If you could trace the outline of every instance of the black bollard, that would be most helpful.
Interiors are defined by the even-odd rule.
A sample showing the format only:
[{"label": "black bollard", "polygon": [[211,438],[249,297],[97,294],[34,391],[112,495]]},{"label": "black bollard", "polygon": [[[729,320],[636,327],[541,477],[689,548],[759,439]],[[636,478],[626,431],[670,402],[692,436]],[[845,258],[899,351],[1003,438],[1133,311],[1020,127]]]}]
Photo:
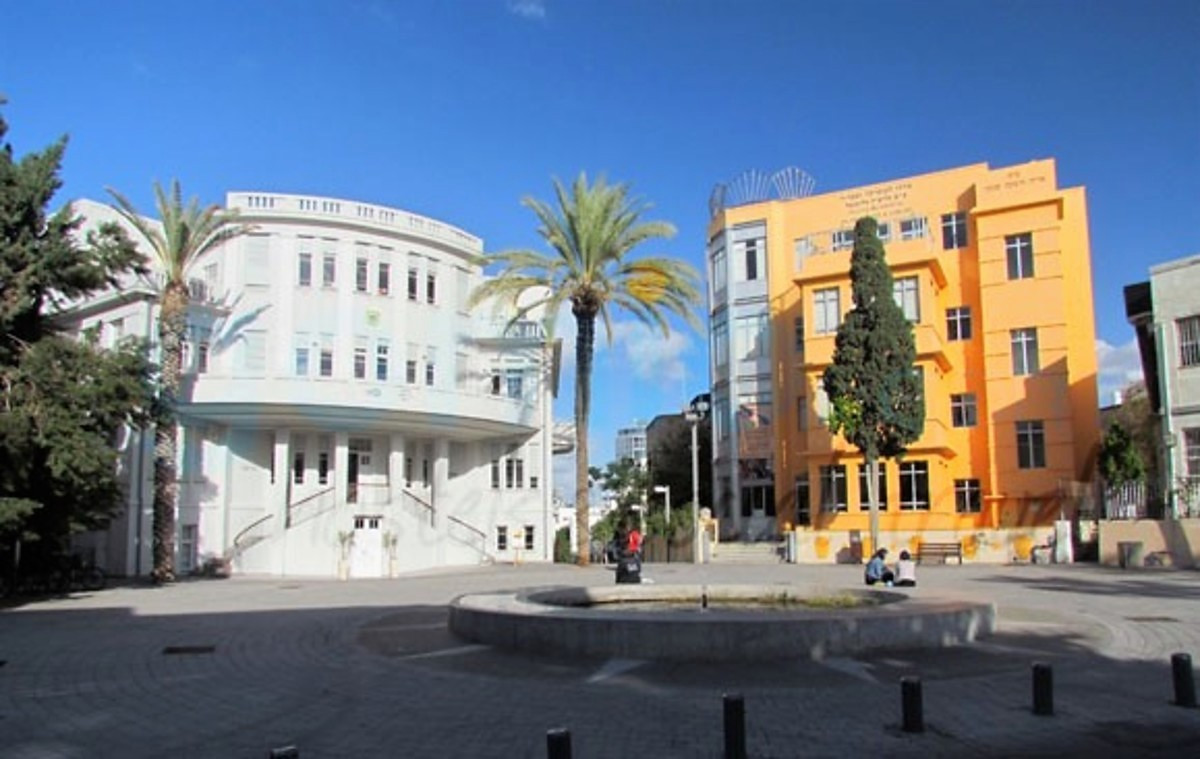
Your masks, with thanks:
[{"label": "black bollard", "polygon": [[299,754],[298,749],[294,746],[286,746],[277,748],[271,750],[269,754],[269,759],[299,759]]},{"label": "black bollard", "polygon": [[1033,675],[1033,713],[1037,715],[1050,716],[1054,714],[1053,699],[1053,678],[1051,665],[1043,662],[1035,662],[1032,669]]},{"label": "black bollard", "polygon": [[1193,670],[1191,656],[1186,653],[1175,653],[1171,658],[1175,699],[1174,703],[1179,706],[1193,708],[1197,706]]},{"label": "black bollard", "polygon": [[571,759],[572,755],[571,738],[569,730],[565,728],[550,729],[547,733],[547,737],[548,759]]},{"label": "black bollard", "polygon": [[914,732],[918,733],[924,731],[922,696],[922,685],[919,677],[911,676],[901,677],[902,705],[902,728],[904,732]]},{"label": "black bollard", "polygon": [[746,759],[746,744],[744,700],[742,694],[724,694],[723,698],[724,710],[724,732],[725,754],[726,759]]}]

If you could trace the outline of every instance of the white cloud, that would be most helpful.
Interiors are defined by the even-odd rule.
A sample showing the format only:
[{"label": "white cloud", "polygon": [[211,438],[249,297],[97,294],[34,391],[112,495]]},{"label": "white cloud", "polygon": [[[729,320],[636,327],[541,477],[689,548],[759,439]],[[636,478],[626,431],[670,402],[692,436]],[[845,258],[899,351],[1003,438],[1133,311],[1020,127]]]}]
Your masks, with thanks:
[{"label": "white cloud", "polygon": [[686,386],[687,370],[683,357],[691,347],[691,341],[687,334],[672,330],[665,338],[661,332],[638,322],[616,322],[613,326],[614,352],[628,360],[628,366],[636,377],[656,382],[668,390]]},{"label": "white cloud", "polygon": [[1130,384],[1143,379],[1141,362],[1136,337],[1124,344],[1115,346],[1101,339],[1096,340],[1096,348],[1098,363],[1099,402],[1103,407],[1114,402],[1114,394]]},{"label": "white cloud", "polygon": [[531,20],[543,20],[546,16],[546,11],[545,0],[508,0],[507,7],[508,11],[514,15]]}]

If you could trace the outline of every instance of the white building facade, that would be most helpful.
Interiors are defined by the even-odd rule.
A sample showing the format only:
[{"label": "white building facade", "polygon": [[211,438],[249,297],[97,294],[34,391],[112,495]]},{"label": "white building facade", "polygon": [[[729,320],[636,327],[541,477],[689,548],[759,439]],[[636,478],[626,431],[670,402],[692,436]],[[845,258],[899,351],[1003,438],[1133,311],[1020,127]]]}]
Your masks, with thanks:
[{"label": "white building facade", "polygon": [[617,430],[615,442],[615,456],[618,461],[625,459],[631,460],[641,468],[646,468],[648,460],[646,428],[646,424],[640,420],[634,420],[632,424]]},{"label": "white building facade", "polygon": [[[234,191],[225,200],[253,228],[198,259],[189,272],[192,297],[179,403],[180,448],[177,524],[177,568],[181,574],[218,559],[236,571],[284,576],[376,577],[429,568],[495,561],[552,561],[554,519],[551,476],[554,355],[538,320],[513,323],[486,305],[468,312],[467,297],[482,280],[482,240],[446,223],[396,209],[332,198]],[[104,534],[88,536],[99,563],[114,574],[143,575],[151,571],[152,433],[133,431],[123,439],[127,510]],[[127,286],[80,303],[66,315],[75,329],[99,328],[105,343],[136,335],[154,340],[157,310],[146,282],[130,281]],[[81,200],[74,209],[93,223],[117,218],[108,206]]]}]

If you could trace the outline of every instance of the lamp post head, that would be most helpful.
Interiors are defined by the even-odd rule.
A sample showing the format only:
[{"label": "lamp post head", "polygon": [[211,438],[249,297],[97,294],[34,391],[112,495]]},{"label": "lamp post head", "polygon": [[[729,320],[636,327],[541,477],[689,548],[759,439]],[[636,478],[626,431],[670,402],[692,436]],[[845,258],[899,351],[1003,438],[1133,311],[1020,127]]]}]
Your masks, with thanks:
[{"label": "lamp post head", "polygon": [[670,485],[658,485],[653,488],[654,492],[662,494],[670,492]]}]

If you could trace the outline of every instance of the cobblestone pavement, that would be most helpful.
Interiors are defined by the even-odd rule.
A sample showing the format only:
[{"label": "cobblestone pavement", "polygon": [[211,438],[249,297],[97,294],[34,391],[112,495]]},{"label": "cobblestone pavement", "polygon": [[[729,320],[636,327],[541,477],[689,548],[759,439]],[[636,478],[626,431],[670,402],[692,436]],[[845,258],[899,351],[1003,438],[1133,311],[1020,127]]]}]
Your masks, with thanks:
[{"label": "cobblestone pavement", "polygon": [[[1174,706],[1169,656],[1183,651],[1200,660],[1200,572],[1124,571],[1088,566],[922,566],[915,594],[967,596],[998,604],[998,633],[972,646],[811,662],[784,661],[754,666],[570,660],[513,654],[459,640],[447,631],[445,605],[459,593],[547,585],[610,584],[610,569],[525,565],[430,573],[393,580],[338,582],[255,578],[186,582],[169,588],[127,587],[30,603],[0,611],[0,757],[266,757],[271,748],[292,745],[305,757],[546,757],[546,730],[561,726],[571,729],[575,757],[722,757],[722,693],[744,693],[749,754],[754,757],[840,756],[1200,756],[1200,710]],[[648,565],[645,574],[658,582],[816,582],[832,588],[858,586],[860,567]],[[923,681],[925,733],[902,733],[899,677],[918,674]],[[1031,713],[1031,662],[1046,661],[1053,665],[1055,716]]]}]

